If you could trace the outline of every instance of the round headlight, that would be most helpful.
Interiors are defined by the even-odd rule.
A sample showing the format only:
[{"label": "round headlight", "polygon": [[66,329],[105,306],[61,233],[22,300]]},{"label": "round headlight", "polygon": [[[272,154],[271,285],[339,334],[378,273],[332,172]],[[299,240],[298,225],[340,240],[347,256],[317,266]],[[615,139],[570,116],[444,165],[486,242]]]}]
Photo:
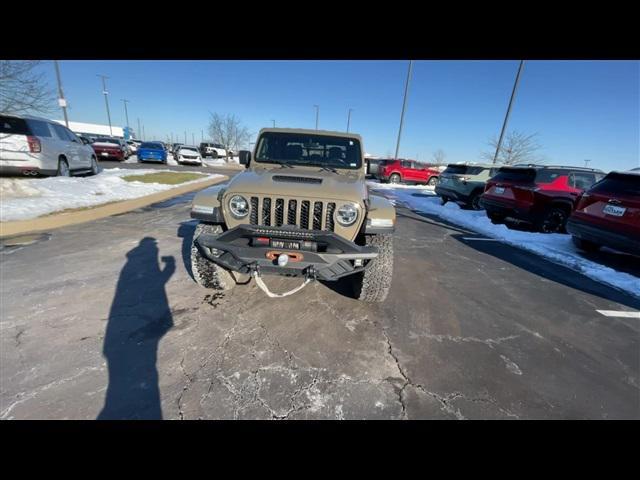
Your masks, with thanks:
[{"label": "round headlight", "polygon": [[356,220],[358,214],[357,209],[354,205],[350,204],[345,204],[340,207],[336,212],[336,217],[339,223],[344,226],[348,226],[353,224]]},{"label": "round headlight", "polygon": [[229,204],[230,210],[234,217],[238,218],[242,218],[246,216],[249,212],[249,206],[247,200],[243,197],[239,195],[235,195],[230,198]]}]

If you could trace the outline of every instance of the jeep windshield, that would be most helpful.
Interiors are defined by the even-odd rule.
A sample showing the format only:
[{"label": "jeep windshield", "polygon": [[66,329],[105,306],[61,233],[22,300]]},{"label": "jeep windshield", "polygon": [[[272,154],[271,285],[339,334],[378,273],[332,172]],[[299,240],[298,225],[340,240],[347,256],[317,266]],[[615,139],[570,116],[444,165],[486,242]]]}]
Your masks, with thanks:
[{"label": "jeep windshield", "polygon": [[361,149],[360,142],[355,138],[308,134],[279,132],[266,132],[261,135],[258,145],[255,161],[259,163],[269,163],[293,166],[309,166],[321,168],[331,168],[355,170],[361,168]]}]

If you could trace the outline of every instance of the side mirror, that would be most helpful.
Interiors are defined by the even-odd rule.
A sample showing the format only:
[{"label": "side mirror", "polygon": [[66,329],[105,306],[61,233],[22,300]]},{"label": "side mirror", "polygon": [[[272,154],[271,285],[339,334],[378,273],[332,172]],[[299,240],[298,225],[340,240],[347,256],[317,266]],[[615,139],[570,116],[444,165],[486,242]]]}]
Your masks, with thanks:
[{"label": "side mirror", "polygon": [[251,159],[251,152],[246,150],[240,150],[239,153],[239,162],[241,165],[245,165],[247,167],[249,166]]}]

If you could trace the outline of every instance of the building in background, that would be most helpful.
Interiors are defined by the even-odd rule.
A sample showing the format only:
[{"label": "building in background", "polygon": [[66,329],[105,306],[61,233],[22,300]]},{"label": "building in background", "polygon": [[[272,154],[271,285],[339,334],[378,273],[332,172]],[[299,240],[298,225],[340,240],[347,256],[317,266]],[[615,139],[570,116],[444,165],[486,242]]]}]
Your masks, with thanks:
[{"label": "building in background", "polygon": [[[95,138],[99,137],[110,136],[127,140],[131,138],[135,138],[134,131],[129,127],[124,127],[112,126],[110,130],[109,125],[96,124],[76,122],[69,121],[69,128],[75,133],[90,138]],[[64,120],[53,120],[56,122],[65,125]]]}]

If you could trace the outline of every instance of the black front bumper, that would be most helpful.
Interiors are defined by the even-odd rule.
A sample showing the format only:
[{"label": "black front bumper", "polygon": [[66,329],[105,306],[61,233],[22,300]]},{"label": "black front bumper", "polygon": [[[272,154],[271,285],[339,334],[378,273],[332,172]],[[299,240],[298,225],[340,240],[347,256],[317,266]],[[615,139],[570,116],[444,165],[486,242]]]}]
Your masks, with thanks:
[{"label": "black front bumper", "polygon": [[[194,243],[205,258],[228,270],[245,274],[257,271],[261,273],[291,276],[303,276],[329,281],[337,280],[345,276],[364,271],[378,254],[377,248],[358,245],[339,236],[332,232],[286,228],[241,225],[218,235],[202,234],[195,239]],[[271,239],[302,240],[316,243],[319,251],[303,250],[285,250],[269,246],[260,247],[251,245],[251,240],[256,237],[267,237]],[[270,252],[297,254],[303,257],[298,261],[289,261],[285,267],[278,266],[277,260],[269,260],[266,255]],[[361,262],[363,266],[354,266],[355,261]]]},{"label": "black front bumper", "polygon": [[624,252],[640,256],[640,235],[633,237],[617,232],[602,228],[575,218],[570,217],[566,226],[567,231],[573,236],[583,240]]}]

